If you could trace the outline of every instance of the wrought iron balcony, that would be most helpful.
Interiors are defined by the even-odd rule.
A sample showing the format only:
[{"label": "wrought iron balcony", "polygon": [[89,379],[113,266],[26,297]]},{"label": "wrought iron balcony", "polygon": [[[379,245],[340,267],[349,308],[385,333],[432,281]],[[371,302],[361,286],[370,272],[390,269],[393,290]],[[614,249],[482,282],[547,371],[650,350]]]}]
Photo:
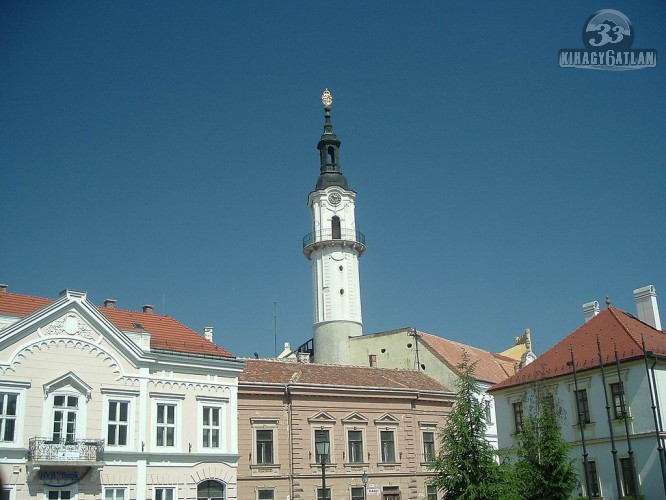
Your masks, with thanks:
[{"label": "wrought iron balcony", "polygon": [[337,245],[346,246],[352,246],[361,254],[366,250],[365,237],[362,232],[355,230],[343,230],[335,231],[330,230],[319,230],[309,233],[303,239],[303,250],[308,259],[312,252],[317,248],[325,246],[333,246]]},{"label": "wrought iron balcony", "polygon": [[98,465],[103,464],[104,440],[86,439],[80,439],[69,441],[59,441],[44,437],[34,437],[29,439],[29,456],[28,460],[34,465],[43,464],[52,464],[65,462],[72,465]]}]

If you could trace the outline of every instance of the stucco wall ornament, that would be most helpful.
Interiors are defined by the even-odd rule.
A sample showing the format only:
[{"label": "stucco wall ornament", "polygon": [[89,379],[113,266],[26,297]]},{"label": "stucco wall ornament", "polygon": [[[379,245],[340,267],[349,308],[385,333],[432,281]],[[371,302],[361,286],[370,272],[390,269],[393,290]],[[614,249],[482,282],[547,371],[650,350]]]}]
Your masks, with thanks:
[{"label": "stucco wall ornament", "polygon": [[69,336],[79,336],[85,339],[95,341],[98,337],[97,333],[84,321],[79,316],[74,313],[69,313],[46,326],[43,330],[43,334],[51,336],[58,336],[66,333]]}]

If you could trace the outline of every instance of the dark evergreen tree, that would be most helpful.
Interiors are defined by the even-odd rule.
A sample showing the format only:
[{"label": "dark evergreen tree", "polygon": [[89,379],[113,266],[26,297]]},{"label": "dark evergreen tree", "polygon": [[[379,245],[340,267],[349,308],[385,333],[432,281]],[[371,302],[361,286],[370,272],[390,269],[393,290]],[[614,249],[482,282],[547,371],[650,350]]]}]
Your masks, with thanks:
[{"label": "dark evergreen tree", "polygon": [[522,429],[517,436],[518,445],[517,452],[518,459],[515,465],[516,476],[521,488],[521,497],[527,500],[541,500],[545,498],[552,500],[569,499],[577,484],[577,476],[573,461],[569,454],[570,446],[563,440],[560,427],[561,413],[555,399],[550,393],[541,391],[537,385],[530,396],[529,414],[525,418]]},{"label": "dark evergreen tree", "polygon": [[456,384],[458,399],[453,407],[447,423],[440,436],[441,446],[437,457],[429,467],[437,473],[433,482],[443,494],[443,499],[470,500],[511,500],[520,498],[516,493],[515,481],[510,466],[497,463],[495,451],[486,439],[486,427],[484,411],[481,403],[479,386],[474,377],[474,364],[470,364],[468,355],[463,349],[463,358],[461,364],[457,367],[460,374]]}]

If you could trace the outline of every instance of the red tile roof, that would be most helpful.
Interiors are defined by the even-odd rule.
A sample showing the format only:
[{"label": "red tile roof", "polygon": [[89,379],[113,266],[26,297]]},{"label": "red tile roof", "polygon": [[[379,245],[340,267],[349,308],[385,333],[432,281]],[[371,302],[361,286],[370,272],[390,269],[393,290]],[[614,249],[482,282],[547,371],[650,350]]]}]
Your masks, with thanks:
[{"label": "red tile roof", "polygon": [[597,337],[599,341],[604,365],[615,362],[615,348],[617,348],[619,361],[626,361],[643,358],[642,337],[645,341],[646,349],[660,356],[666,356],[666,333],[655,329],[626,312],[616,308],[609,307],[603,311],[563,339],[517,373],[492,387],[491,391],[517,386],[537,380],[542,380],[570,374],[572,368],[566,364],[571,361],[571,349],[573,352],[577,370],[581,371],[600,367],[597,345]]},{"label": "red tile roof", "polygon": [[245,368],[239,377],[239,383],[285,384],[289,383],[344,387],[357,387],[387,389],[406,389],[426,391],[438,391],[451,392],[451,389],[441,384],[425,374],[411,370],[406,370],[304,363],[273,360],[248,359]]},{"label": "red tile roof", "polygon": [[[145,331],[151,334],[151,349],[155,349],[183,353],[221,357],[236,358],[233,354],[209,341],[199,334],[171,317],[157,314],[137,312],[103,307],[98,307],[99,311],[103,314],[119,329],[125,331]],[[27,316],[54,302],[52,299],[5,292],[0,292],[0,314],[19,317]]]},{"label": "red tile roof", "polygon": [[440,360],[449,366],[453,371],[458,372],[457,366],[462,362],[462,353],[464,349],[469,356],[470,363],[476,363],[474,376],[477,380],[492,383],[497,383],[505,379],[514,373],[514,366],[515,360],[506,356],[489,352],[482,349],[457,342],[422,332],[418,332],[422,343],[426,345]]}]

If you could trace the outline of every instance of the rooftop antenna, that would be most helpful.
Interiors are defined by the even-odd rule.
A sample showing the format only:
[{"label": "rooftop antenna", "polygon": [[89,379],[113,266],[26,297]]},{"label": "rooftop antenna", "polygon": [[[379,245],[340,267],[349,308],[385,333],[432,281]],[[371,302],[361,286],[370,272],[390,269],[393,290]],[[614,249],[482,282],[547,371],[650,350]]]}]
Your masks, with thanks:
[{"label": "rooftop antenna", "polygon": [[273,306],[273,319],[274,341],[274,357],[277,357],[277,335],[278,331],[277,310],[277,301],[274,297]]}]

